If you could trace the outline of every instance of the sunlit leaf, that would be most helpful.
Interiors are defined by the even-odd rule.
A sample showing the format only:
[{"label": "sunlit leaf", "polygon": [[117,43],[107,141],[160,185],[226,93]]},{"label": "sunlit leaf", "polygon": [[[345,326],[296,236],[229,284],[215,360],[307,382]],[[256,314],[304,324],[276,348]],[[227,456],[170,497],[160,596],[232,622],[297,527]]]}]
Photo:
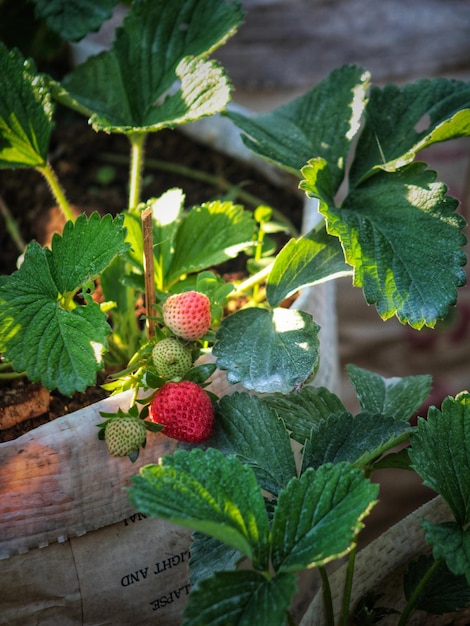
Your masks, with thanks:
[{"label": "sunlit leaf", "polygon": [[365,479],[362,471],[351,467],[347,462],[334,465],[324,465],[317,470],[309,469],[298,479],[292,479],[287,488],[280,493],[274,518],[272,533],[272,559],[275,570],[282,572],[292,572],[314,566],[320,566],[347,553],[352,546],[362,526],[361,520],[371,510],[378,492],[378,486]]},{"label": "sunlit leaf", "polygon": [[321,157],[329,163],[332,183],[332,189],[336,192],[343,177],[346,160],[352,141],[359,128],[360,120],[365,104],[365,94],[368,87],[369,75],[362,67],[346,66],[335,70],[309,92],[272,111],[254,116],[246,116],[236,112],[230,112],[229,116],[240,129],[245,133],[242,137],[245,144],[255,153],[298,175],[302,167],[312,158]]},{"label": "sunlit leaf", "polygon": [[[436,180],[436,174],[421,163],[413,163],[393,173],[380,172],[349,193],[340,209],[323,201],[319,207],[326,217],[328,232],[340,239],[346,260],[354,269],[354,285],[363,288],[367,303],[376,305],[378,312],[384,320],[396,315],[401,322],[420,328],[424,325],[433,326],[438,318],[445,316],[457,298],[457,288],[466,282],[464,267],[466,257],[463,248],[466,238],[462,231],[466,221],[455,212],[458,201],[446,195],[446,186]],[[303,188],[309,193],[311,167],[307,166],[302,171],[305,177]],[[312,194],[317,197],[318,191],[313,181]]]},{"label": "sunlit leaf", "polygon": [[95,384],[97,371],[103,367],[102,354],[106,346],[106,336],[110,331],[106,318],[99,305],[88,297],[85,304],[76,304],[73,300],[74,295],[84,283],[100,274],[116,255],[125,251],[124,232],[121,218],[112,219],[109,215],[104,218],[94,214],[89,218],[82,214],[75,223],[67,222],[62,236],[54,235],[51,250],[43,249],[35,241],[28,245],[21,268],[9,276],[0,276],[0,323],[1,349],[17,371],[25,371],[31,381],[40,381],[48,389],[58,389],[62,394],[71,395],[75,391],[85,391],[86,387]]},{"label": "sunlit leaf", "polygon": [[301,288],[314,285],[319,283],[352,273],[352,268],[345,263],[342,248],[337,238],[327,234],[324,229],[319,231],[315,229],[299,239],[291,239],[277,256],[267,282],[267,298],[272,306],[277,306],[286,298]]},{"label": "sunlit leaf", "polygon": [[241,464],[235,456],[225,456],[217,450],[211,448],[204,452],[200,449],[194,449],[190,452],[179,450],[172,455],[163,457],[160,465],[149,465],[143,468],[139,475],[133,477],[129,496],[134,506],[142,513],[163,518],[172,522],[212,536],[232,547],[251,559],[260,568],[266,567],[269,553],[268,539],[269,535],[268,520],[262,494],[251,469]]},{"label": "sunlit leaf", "polygon": [[42,76],[37,74],[36,69],[32,61],[24,59],[18,50],[9,51],[0,41],[0,168],[33,167],[43,167],[46,163],[52,126],[53,106],[48,88],[45,80]]},{"label": "sunlit leaf", "polygon": [[313,373],[318,364],[318,327],[309,314],[298,310],[277,308],[272,311],[259,308],[248,308],[236,312],[223,320],[221,327],[217,332],[213,353],[217,358],[218,367],[227,371],[227,378],[230,383],[242,382],[246,389],[267,393],[272,392],[288,393],[301,384]]},{"label": "sunlit leaf", "polygon": [[[140,0],[134,2],[122,25],[117,30],[112,48],[92,57],[74,69],[61,83],[52,83],[55,98],[89,117],[95,129],[110,132],[148,132],[189,122],[224,109],[230,98],[229,84],[221,67],[214,61],[207,61],[206,57],[234,33],[241,19],[240,4],[216,0]],[[168,92],[179,81],[176,91]]]},{"label": "sunlit leaf", "polygon": [[412,161],[420,150],[435,143],[470,134],[470,84],[452,79],[437,78],[433,79],[422,79],[404,86],[388,85],[382,88],[375,86],[371,88],[369,100],[366,109],[364,129],[361,133],[351,171],[352,178],[355,182],[379,170],[394,171]]}]

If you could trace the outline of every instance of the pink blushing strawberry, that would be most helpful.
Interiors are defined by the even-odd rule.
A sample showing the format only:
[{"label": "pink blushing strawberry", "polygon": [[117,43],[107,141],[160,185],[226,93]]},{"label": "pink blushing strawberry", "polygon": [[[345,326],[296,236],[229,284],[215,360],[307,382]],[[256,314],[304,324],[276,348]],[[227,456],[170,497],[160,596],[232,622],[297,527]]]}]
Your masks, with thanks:
[{"label": "pink blushing strawberry", "polygon": [[210,301],[206,295],[195,291],[187,291],[170,296],[163,304],[163,320],[168,329],[175,335],[187,341],[194,341],[203,337],[209,329],[211,320]]},{"label": "pink blushing strawberry", "polygon": [[211,400],[204,390],[197,384],[191,381],[168,382],[158,390],[149,407],[149,420],[164,426],[163,433],[169,437],[190,443],[199,443],[208,438],[212,432],[214,421],[214,410]]}]

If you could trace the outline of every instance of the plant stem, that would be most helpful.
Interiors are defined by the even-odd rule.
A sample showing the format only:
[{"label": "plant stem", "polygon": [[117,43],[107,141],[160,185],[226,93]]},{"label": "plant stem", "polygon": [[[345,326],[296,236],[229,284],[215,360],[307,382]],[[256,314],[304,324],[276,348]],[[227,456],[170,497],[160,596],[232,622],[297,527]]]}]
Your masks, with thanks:
[{"label": "plant stem", "polygon": [[68,201],[56,175],[50,163],[48,161],[45,166],[39,166],[35,168],[43,175],[47,182],[51,191],[67,221],[75,221],[75,216]]},{"label": "plant stem", "polygon": [[26,374],[26,372],[16,372],[12,371],[14,372],[1,372],[0,375],[0,380],[13,380],[24,377]]},{"label": "plant stem", "polygon": [[416,587],[408,600],[398,623],[398,626],[406,626],[420,596],[431,578],[442,563],[442,559],[436,559],[427,571]]},{"label": "plant stem", "polygon": [[355,545],[351,551],[349,555],[346,577],[343,596],[342,617],[342,626],[347,626],[349,618],[350,610],[351,596],[353,583],[354,569],[357,549]]},{"label": "plant stem", "polygon": [[261,270],[252,276],[248,278],[238,285],[235,291],[231,292],[229,295],[230,298],[236,298],[247,291],[251,289],[256,285],[260,284],[263,280],[267,278],[273,266],[273,262],[266,267]]},{"label": "plant stem", "polygon": [[334,614],[332,598],[331,594],[331,590],[327,573],[325,567],[319,567],[319,570],[322,581],[323,600],[327,626],[334,626]]},{"label": "plant stem", "polygon": [[26,245],[22,237],[16,221],[13,217],[9,209],[1,196],[0,197],[0,214],[4,217],[6,229],[21,254],[25,250]]},{"label": "plant stem", "polygon": [[132,133],[128,135],[131,145],[131,161],[129,175],[129,201],[128,206],[129,210],[133,209],[140,201],[142,182],[142,174],[144,158],[144,149],[147,133]]},{"label": "plant stem", "polygon": [[[255,251],[254,258],[255,261],[260,261],[262,256],[262,252],[263,244],[265,236],[264,224],[261,222],[259,225],[258,234],[257,238]],[[253,288],[253,292],[252,297],[254,301],[257,301],[259,294],[259,283],[256,283]]]}]

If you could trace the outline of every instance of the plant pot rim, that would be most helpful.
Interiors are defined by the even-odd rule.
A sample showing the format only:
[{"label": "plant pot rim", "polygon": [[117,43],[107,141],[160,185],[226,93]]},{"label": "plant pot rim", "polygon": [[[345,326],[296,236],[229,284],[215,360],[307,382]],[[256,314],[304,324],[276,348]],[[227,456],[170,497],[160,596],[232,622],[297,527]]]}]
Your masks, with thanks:
[{"label": "plant pot rim", "polygon": [[[435,523],[441,523],[452,519],[452,513],[448,505],[440,496],[436,497],[422,505],[383,533],[360,551],[355,560],[355,568],[351,604],[353,608],[367,591],[376,590],[381,591],[381,583],[393,572],[398,569],[402,570],[413,557],[430,550],[429,546],[426,541],[424,532],[421,526],[421,519],[425,518]],[[348,565],[346,562],[329,577],[336,623],[342,613],[341,605]],[[322,590],[315,597],[300,622],[300,626],[326,626],[326,620],[324,610]],[[399,593],[402,588],[395,584],[392,591]],[[380,606],[388,606],[382,597]]]},{"label": "plant pot rim", "polygon": [[132,395],[129,391],[101,400],[101,401],[42,425],[14,440],[0,444],[0,497],[2,513],[0,517],[0,558],[5,558],[56,542],[62,542],[124,519],[134,512],[126,492],[129,476],[148,463],[155,462],[161,455],[171,453],[179,443],[159,433],[148,433],[148,445],[142,450],[136,463],[132,465],[127,457],[120,458],[109,455],[105,443],[98,439],[97,425],[103,420],[99,411],[115,412],[118,407],[128,408]]}]

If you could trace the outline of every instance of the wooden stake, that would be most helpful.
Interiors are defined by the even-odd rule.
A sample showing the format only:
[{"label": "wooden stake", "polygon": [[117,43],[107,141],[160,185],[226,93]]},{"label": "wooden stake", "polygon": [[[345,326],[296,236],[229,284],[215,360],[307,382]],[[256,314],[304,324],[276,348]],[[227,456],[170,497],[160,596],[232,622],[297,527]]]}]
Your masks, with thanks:
[{"label": "wooden stake", "polygon": [[[150,316],[154,315],[154,311],[152,311],[153,305],[156,299],[155,293],[154,270],[152,218],[152,209],[149,207],[142,212],[141,218],[142,222],[143,242],[145,289],[146,315]],[[155,324],[153,320],[147,319],[146,323],[147,329],[147,337],[150,338],[155,335]]]}]

